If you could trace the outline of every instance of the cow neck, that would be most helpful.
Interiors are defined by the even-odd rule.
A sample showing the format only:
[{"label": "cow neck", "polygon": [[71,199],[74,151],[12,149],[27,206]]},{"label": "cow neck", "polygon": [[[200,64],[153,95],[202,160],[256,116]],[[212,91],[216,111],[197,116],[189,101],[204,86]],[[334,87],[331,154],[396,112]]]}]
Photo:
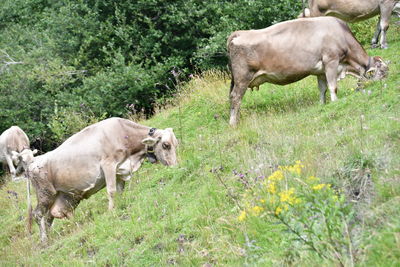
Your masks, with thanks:
[{"label": "cow neck", "polygon": [[147,138],[149,129],[149,127],[140,125],[133,122],[128,122],[130,123],[124,123],[123,126],[124,137],[126,146],[129,150],[128,154],[130,155],[135,154],[140,152],[144,153],[145,146],[142,142],[143,139]]},{"label": "cow neck", "polygon": [[366,72],[367,71],[371,60],[368,54],[367,53],[358,41],[354,42],[351,42],[351,47],[349,51],[347,51],[346,55],[348,58],[350,65],[357,70],[361,71],[364,67]]},{"label": "cow neck", "polygon": [[[148,159],[151,163],[156,163],[158,161],[154,151],[154,146],[151,146],[147,145],[146,148],[146,155]],[[152,137],[153,137],[157,129],[155,128],[151,128],[148,133],[149,136]]]}]

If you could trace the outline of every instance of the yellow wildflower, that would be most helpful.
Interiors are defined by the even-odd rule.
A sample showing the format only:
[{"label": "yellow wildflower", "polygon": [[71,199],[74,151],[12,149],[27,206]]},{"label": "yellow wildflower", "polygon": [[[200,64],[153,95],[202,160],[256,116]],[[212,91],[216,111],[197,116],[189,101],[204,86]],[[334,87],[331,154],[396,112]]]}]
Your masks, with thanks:
[{"label": "yellow wildflower", "polygon": [[289,190],[286,190],[279,193],[281,203],[282,202],[288,202],[290,198],[292,198],[293,193],[294,195],[294,188],[290,188]]},{"label": "yellow wildflower", "polygon": [[270,194],[275,194],[276,192],[276,184],[274,182],[270,182],[267,186],[267,192],[272,193]]},{"label": "yellow wildflower", "polygon": [[258,216],[264,209],[262,207],[258,206],[254,206],[252,209],[252,214],[253,212],[254,216]]},{"label": "yellow wildflower", "polygon": [[278,181],[283,179],[284,177],[282,170],[277,170],[268,177],[268,180],[274,181]]},{"label": "yellow wildflower", "polygon": [[283,191],[279,193],[280,199],[281,202],[285,202],[290,204],[291,205],[297,204],[300,203],[300,199],[299,199],[294,196],[294,193],[295,189],[293,188],[288,189],[290,190]]},{"label": "yellow wildflower", "polygon": [[283,209],[281,207],[277,207],[275,211],[275,214],[278,215],[282,212]]},{"label": "yellow wildflower", "polygon": [[302,170],[303,167],[304,169],[304,165],[300,163],[302,162],[298,160],[299,161],[296,161],[295,165],[292,166],[290,171],[293,173],[298,174],[296,175],[300,175]]},{"label": "yellow wildflower", "polygon": [[240,215],[238,217],[239,222],[240,221],[244,221],[245,220],[247,215],[246,212],[247,211],[242,211]]},{"label": "yellow wildflower", "polygon": [[314,190],[319,190],[323,189],[326,185],[327,184],[319,184],[312,187]]},{"label": "yellow wildflower", "polygon": [[279,169],[285,171],[289,171],[291,173],[299,175],[301,174],[302,168],[304,168],[304,166],[300,161],[296,161],[295,165],[291,166],[280,166]]},{"label": "yellow wildflower", "polygon": [[295,164],[302,168],[304,168],[304,165],[300,162],[302,161],[298,160],[294,163],[297,163]]},{"label": "yellow wildflower", "polygon": [[265,203],[265,199],[261,199],[259,200],[261,203]]}]

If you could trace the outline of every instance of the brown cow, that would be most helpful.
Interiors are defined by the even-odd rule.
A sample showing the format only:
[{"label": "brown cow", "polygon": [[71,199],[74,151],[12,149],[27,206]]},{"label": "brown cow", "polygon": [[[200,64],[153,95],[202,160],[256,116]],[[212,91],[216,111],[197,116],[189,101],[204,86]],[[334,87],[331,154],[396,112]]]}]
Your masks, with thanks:
[{"label": "brown cow", "polygon": [[308,10],[304,10],[303,14],[313,17],[322,16],[333,16],[341,19],[347,22],[355,22],[365,20],[380,14],[380,19],[377,24],[376,30],[371,42],[373,47],[377,47],[379,36],[382,32],[380,43],[380,48],[387,48],[386,33],[389,26],[390,17],[395,6],[398,1],[396,0],[308,0]]},{"label": "brown cow", "polygon": [[[0,137],[0,161],[7,164],[9,168],[13,180],[15,180],[17,174],[21,168],[20,162],[13,156],[13,152],[21,152],[25,149],[30,149],[30,143],[28,138],[24,131],[20,127],[16,126],[12,126],[3,132]],[[14,166],[15,163],[15,168]]]},{"label": "brown cow", "polygon": [[35,188],[38,202],[33,214],[39,226],[42,243],[47,243],[47,230],[51,225],[54,218],[62,218],[69,217],[82,199],[86,199],[106,186],[109,200],[109,209],[114,208],[114,196],[118,188],[123,188],[128,172],[120,173],[122,179],[117,179],[117,169],[129,158],[129,164],[123,168],[137,170],[146,156],[153,162],[159,161],[165,165],[177,165],[176,148],[178,144],[175,136],[171,128],[163,130],[151,128],[137,124],[129,120],[118,118],[110,118],[87,127],[72,136],[56,149],[27,162],[28,166],[27,173]]},{"label": "brown cow", "polygon": [[355,38],[345,22],[333,17],[319,17],[315,18],[303,18],[279,23],[267,28],[259,30],[237,31],[232,33],[228,39],[227,46],[232,76],[230,92],[230,124],[233,126],[237,124],[241,101],[248,88],[257,88],[265,82],[281,85],[292,83],[311,75],[317,76],[321,102],[325,103],[325,97],[326,89],[329,88],[332,102],[337,100],[337,78],[348,72],[364,75],[371,70],[375,71],[374,79],[379,79],[385,76],[387,72],[387,67],[380,57],[370,57]]}]

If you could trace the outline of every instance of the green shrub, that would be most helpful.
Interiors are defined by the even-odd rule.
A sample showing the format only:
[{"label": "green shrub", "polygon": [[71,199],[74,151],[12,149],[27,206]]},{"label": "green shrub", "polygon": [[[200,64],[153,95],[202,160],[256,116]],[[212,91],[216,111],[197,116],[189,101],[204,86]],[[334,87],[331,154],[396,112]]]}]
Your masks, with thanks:
[{"label": "green shrub", "polygon": [[89,110],[82,104],[80,110],[71,109],[62,107],[60,109],[56,104],[55,108],[54,113],[49,121],[48,126],[52,133],[52,138],[56,144],[60,144],[64,141],[69,137],[78,132],[87,126],[97,122],[103,117],[97,117]]},{"label": "green shrub", "polygon": [[349,23],[349,25],[352,31],[356,38],[364,47],[369,45],[370,44],[376,28],[379,18],[378,16],[373,17],[373,18],[355,23]]},{"label": "green shrub", "polygon": [[[26,131],[35,147],[45,151],[50,150],[69,134],[74,127],[57,125],[59,114],[53,114],[57,109],[60,113],[63,107],[69,114],[74,111],[84,117],[93,116],[98,119],[110,116],[126,116],[130,112],[143,112],[148,116],[154,114],[154,105],[162,102],[157,100],[170,98],[176,90],[175,72],[181,72],[180,81],[185,81],[190,74],[208,69],[225,68],[227,63],[226,48],[226,39],[231,32],[241,29],[264,28],[280,21],[294,18],[301,9],[300,1],[281,0],[265,1],[258,0],[232,1],[228,0],[214,1],[185,0],[169,1],[156,0],[120,1],[103,0],[81,1],[5,0],[0,2],[0,47],[16,61],[20,61],[24,64],[4,66],[3,56],[0,52],[0,130],[4,130],[12,125],[16,124]],[[81,104],[87,106],[92,113],[86,114],[80,108]]]}]

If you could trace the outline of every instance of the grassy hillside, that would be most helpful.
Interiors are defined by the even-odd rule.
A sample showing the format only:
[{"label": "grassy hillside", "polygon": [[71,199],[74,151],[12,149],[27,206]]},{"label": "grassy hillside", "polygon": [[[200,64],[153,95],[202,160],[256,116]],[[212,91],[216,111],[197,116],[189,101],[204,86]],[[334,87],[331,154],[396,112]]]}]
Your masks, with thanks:
[{"label": "grassy hillside", "polygon": [[[390,75],[387,80],[363,84],[363,90],[356,91],[357,83],[352,77],[339,82],[339,101],[320,106],[316,78],[311,77],[286,87],[264,84],[259,91],[246,93],[242,107],[240,124],[236,130],[228,126],[228,100],[229,77],[217,72],[211,72],[195,78],[188,84],[183,86],[175,104],[161,111],[151,119],[140,123],[157,128],[172,127],[181,143],[178,151],[180,164],[172,168],[147,163],[133,176],[124,193],[117,201],[117,208],[111,212],[107,211],[107,199],[105,189],[80,204],[72,220],[56,220],[51,232],[49,246],[44,248],[39,245],[38,227],[34,225],[34,235],[28,236],[26,229],[26,191],[24,182],[9,182],[0,189],[0,266],[26,265],[39,266],[65,265],[76,266],[90,265],[109,266],[157,266],[178,265],[182,266],[305,265],[316,266],[338,264],[368,266],[398,266],[400,262],[400,77],[400,28],[393,25],[389,35],[389,50],[369,50],[369,55],[379,55],[390,61]],[[276,206],[270,206],[274,195],[264,187],[283,166],[293,166],[284,171],[285,178],[276,182],[282,202],[282,194],[293,188],[299,201],[278,211]],[[312,184],[310,176],[319,178],[318,184]],[[321,185],[330,183],[330,189]]]}]

